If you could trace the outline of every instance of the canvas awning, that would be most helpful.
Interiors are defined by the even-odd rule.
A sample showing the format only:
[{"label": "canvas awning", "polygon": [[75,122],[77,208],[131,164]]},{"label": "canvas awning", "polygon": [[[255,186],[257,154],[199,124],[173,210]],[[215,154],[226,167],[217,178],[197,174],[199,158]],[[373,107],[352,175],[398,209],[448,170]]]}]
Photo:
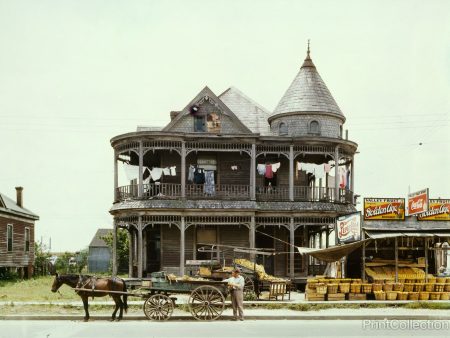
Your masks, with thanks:
[{"label": "canvas awning", "polygon": [[389,231],[370,231],[366,230],[365,232],[369,238],[374,239],[388,238],[401,237],[450,237],[450,232],[447,233],[443,232],[411,232]]},{"label": "canvas awning", "polygon": [[296,247],[301,255],[309,255],[319,260],[326,262],[334,262],[346,256],[363,245],[366,242],[372,239],[367,239],[359,241],[348,244],[339,245],[328,248],[321,249],[301,247]]}]

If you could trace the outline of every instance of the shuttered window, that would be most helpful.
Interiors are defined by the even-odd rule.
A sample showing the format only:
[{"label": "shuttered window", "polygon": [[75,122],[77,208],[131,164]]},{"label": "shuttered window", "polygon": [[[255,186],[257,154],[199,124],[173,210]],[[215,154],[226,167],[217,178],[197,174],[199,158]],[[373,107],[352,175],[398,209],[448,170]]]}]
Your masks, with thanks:
[{"label": "shuttered window", "polygon": [[25,252],[29,252],[30,250],[30,230],[29,228],[25,228]]},{"label": "shuttered window", "polygon": [[9,224],[8,226],[7,224],[7,251],[10,252],[13,250],[13,225]]}]

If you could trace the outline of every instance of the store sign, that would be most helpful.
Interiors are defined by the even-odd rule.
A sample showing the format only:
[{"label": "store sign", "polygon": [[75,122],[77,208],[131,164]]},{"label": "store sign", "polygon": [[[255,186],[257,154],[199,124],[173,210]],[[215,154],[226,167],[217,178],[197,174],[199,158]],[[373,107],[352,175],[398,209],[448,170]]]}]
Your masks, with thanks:
[{"label": "store sign", "polygon": [[428,211],[422,213],[416,216],[419,221],[450,221],[450,199],[429,199],[429,207]]},{"label": "store sign", "polygon": [[336,226],[337,241],[339,244],[343,243],[347,243],[361,240],[361,216],[360,212],[355,213],[343,216],[337,218],[337,228]]},{"label": "store sign", "polygon": [[410,216],[419,214],[428,211],[429,189],[428,191],[428,188],[412,193],[408,194],[408,215]]},{"label": "store sign", "polygon": [[405,220],[405,198],[364,198],[364,220]]}]

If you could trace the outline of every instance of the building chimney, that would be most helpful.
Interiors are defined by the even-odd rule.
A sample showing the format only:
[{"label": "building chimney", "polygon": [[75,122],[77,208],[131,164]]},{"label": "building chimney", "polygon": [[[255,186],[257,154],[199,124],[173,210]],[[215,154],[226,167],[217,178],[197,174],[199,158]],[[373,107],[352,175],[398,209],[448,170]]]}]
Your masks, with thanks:
[{"label": "building chimney", "polygon": [[23,207],[23,197],[22,195],[23,187],[16,187],[16,203],[19,207]]}]

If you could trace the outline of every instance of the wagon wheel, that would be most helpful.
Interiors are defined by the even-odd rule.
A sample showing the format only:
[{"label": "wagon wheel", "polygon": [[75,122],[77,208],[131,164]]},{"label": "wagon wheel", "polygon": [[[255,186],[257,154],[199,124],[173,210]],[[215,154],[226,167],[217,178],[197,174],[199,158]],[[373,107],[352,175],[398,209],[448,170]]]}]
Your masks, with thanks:
[{"label": "wagon wheel", "polygon": [[161,294],[155,294],[147,299],[144,304],[143,310],[147,318],[151,320],[156,320],[161,321],[168,320],[172,315],[174,309],[174,305],[172,300],[168,296]]},{"label": "wagon wheel", "polygon": [[201,286],[193,290],[189,298],[189,305],[190,311],[194,318],[198,320],[215,320],[220,317],[225,307],[225,298],[220,290],[215,287],[211,286]]},{"label": "wagon wheel", "polygon": [[244,278],[244,287],[243,291],[244,293],[244,297],[247,297],[252,295],[255,294],[255,288],[253,280],[251,277],[245,274],[241,274]]}]

